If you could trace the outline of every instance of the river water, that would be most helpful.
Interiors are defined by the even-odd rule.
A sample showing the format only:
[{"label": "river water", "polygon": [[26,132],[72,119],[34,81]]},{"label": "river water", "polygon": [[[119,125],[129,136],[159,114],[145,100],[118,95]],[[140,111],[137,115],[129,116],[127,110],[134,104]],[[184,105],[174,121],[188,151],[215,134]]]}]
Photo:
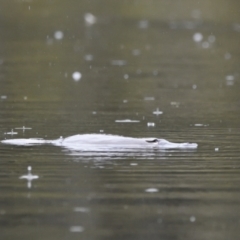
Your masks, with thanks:
[{"label": "river water", "polygon": [[[119,152],[77,152],[49,145],[23,147],[0,144],[0,238],[5,240],[20,239],[50,240],[69,239],[152,239],[192,239],[209,239],[213,240],[238,239],[240,232],[240,159],[239,155],[240,127],[240,81],[239,74],[240,52],[240,19],[238,11],[240,3],[233,1],[168,1],[108,1],[19,1],[1,1],[0,74],[0,129],[1,139],[22,138],[33,138],[55,139],[76,134],[93,133],[113,134],[132,137],[147,137],[162,138],[175,142],[195,142],[199,145],[198,149],[190,151],[182,150]],[[24,178],[30,165],[35,179]],[[133,122],[121,121],[128,119]]]}]

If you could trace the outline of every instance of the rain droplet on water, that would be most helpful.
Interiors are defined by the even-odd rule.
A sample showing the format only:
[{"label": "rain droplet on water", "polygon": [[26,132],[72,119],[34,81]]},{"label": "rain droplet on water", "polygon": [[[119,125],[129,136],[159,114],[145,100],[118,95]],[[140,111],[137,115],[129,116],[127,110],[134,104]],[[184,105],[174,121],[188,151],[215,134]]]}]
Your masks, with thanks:
[{"label": "rain droplet on water", "polygon": [[63,32],[61,31],[55,31],[54,36],[55,39],[57,40],[61,40],[64,36]]},{"label": "rain droplet on water", "polygon": [[97,18],[92,14],[90,13],[86,13],[84,16],[85,24],[88,26],[90,26],[96,23],[97,22]]},{"label": "rain droplet on water", "polygon": [[193,36],[193,40],[196,42],[201,42],[203,38],[203,35],[200,33],[195,33]]},{"label": "rain droplet on water", "polygon": [[196,217],[195,216],[191,216],[190,218],[190,222],[195,222],[196,221]]},{"label": "rain droplet on water", "polygon": [[145,29],[149,27],[149,21],[147,20],[140,20],[138,24],[138,27],[142,29]]},{"label": "rain droplet on water", "polygon": [[206,41],[205,40],[202,44],[202,47],[205,48],[205,49],[210,47],[210,43]]},{"label": "rain droplet on water", "polygon": [[81,79],[82,75],[81,73],[76,71],[76,73],[75,71],[72,75],[73,80],[75,81],[79,81]]}]

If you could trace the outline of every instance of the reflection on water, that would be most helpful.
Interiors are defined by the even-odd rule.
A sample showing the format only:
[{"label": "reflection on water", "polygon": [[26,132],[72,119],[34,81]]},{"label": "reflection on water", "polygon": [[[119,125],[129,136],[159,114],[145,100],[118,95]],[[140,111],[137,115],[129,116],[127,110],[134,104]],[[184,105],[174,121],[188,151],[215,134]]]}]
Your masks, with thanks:
[{"label": "reflection on water", "polygon": [[[239,113],[239,35],[240,29],[239,2],[231,0],[193,1],[158,1],[154,0],[116,1],[105,0],[101,1],[34,1],[17,0],[1,2],[0,77],[0,121],[1,139],[32,138],[56,139],[79,133],[102,133],[144,138],[163,138],[173,142],[197,142],[199,147],[194,151],[145,151],[141,150],[124,152],[118,151],[76,151],[49,145],[39,146],[20,146],[0,145],[1,168],[0,173],[0,239],[7,239],[146,239],[239,239],[240,176],[239,145],[240,136]],[[32,166],[33,172],[26,173],[27,166]]]}]

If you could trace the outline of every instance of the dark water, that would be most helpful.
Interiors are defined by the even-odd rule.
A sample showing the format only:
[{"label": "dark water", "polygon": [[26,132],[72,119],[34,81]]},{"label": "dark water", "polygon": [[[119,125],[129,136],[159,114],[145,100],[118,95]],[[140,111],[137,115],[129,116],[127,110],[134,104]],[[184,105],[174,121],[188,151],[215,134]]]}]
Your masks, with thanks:
[{"label": "dark water", "polygon": [[[1,139],[39,137],[50,139],[82,133],[105,133],[136,137],[157,137],[176,142],[196,142],[200,147],[195,151],[142,151],[125,154],[104,152],[78,153],[52,146],[18,147],[0,144],[0,238],[5,240],[12,239],[156,239],[213,239],[222,240],[239,238],[240,212],[240,160],[239,156],[240,126],[240,86],[239,82],[240,46],[240,19],[238,10],[240,3],[231,1],[156,1],[1,1],[0,56],[0,129]],[[18,178],[26,174],[28,165],[32,167],[32,174],[40,177],[30,182]],[[118,123],[114,121],[124,119],[139,120],[139,123]],[[81,73],[81,79],[75,82],[72,75],[75,71]],[[12,129],[19,133],[13,136],[4,134]],[[25,131],[14,129],[23,126],[33,128]],[[152,113],[158,108],[164,113],[158,116]],[[156,123],[152,128],[148,123]],[[195,42],[202,36],[202,41]]]}]

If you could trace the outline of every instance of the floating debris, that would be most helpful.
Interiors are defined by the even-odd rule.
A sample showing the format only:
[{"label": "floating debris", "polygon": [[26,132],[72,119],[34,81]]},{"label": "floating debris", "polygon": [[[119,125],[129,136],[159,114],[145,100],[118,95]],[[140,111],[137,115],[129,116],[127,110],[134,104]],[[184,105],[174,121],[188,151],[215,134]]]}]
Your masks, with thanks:
[{"label": "floating debris", "polygon": [[21,179],[25,179],[27,180],[27,184],[28,188],[31,188],[31,182],[34,180],[39,178],[39,176],[37,175],[32,175],[31,171],[32,169],[31,165],[30,167],[29,165],[27,169],[28,170],[28,174],[27,175],[23,175],[18,178]]},{"label": "floating debris", "polygon": [[124,74],[124,79],[128,79],[129,77],[129,75],[128,74]]},{"label": "floating debris", "polygon": [[159,191],[157,188],[149,188],[144,190],[146,191],[144,192],[151,193],[155,193]]},{"label": "floating debris", "polygon": [[153,113],[153,114],[158,115],[163,114],[163,112],[158,110],[160,109],[158,107]]},{"label": "floating debris", "polygon": [[115,120],[115,122],[120,123],[137,123],[141,121],[137,120],[123,119],[125,120]]},{"label": "floating debris", "polygon": [[215,151],[219,151],[219,148],[215,148]]},{"label": "floating debris", "polygon": [[74,78],[74,81],[79,81],[81,79],[82,75],[81,73],[76,71],[76,73],[75,71],[72,75],[73,80]]},{"label": "floating debris", "polygon": [[3,100],[7,99],[7,96],[6,95],[2,95],[1,98]]}]

